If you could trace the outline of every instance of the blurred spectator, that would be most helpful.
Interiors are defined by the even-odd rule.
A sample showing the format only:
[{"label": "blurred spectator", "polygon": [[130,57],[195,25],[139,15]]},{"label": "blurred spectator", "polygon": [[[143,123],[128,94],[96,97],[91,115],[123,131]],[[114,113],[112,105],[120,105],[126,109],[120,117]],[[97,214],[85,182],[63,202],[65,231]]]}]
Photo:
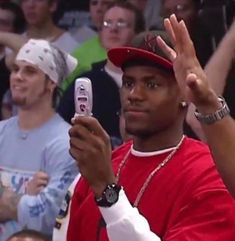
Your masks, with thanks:
[{"label": "blurred spectator", "polygon": [[160,16],[161,4],[161,0],[129,0],[129,2],[130,2],[142,11],[144,15],[146,24],[146,29],[151,29],[153,25],[154,27],[158,26],[160,28],[162,21],[161,14]]},{"label": "blurred spectator", "polygon": [[[122,71],[111,63],[108,59],[104,61],[93,64],[91,71],[82,74],[81,77],[87,77],[91,79],[93,91],[93,111],[92,109],[93,116],[97,118],[100,123],[115,142],[117,136],[120,140],[119,121],[119,117],[117,113],[120,109],[120,105],[119,90],[122,84]],[[116,47],[129,46],[135,35],[139,33],[145,29],[143,14],[134,6],[128,2],[117,2],[105,12],[103,21],[103,25],[100,32],[100,36],[102,44],[107,51],[112,48]],[[70,123],[75,111],[74,98],[74,81],[66,91],[62,99],[58,109],[59,114],[68,122]]]},{"label": "blurred spectator", "polygon": [[[71,34],[56,26],[53,21],[53,14],[56,10],[57,6],[57,0],[40,0],[42,1],[34,0],[21,0],[21,7],[23,11],[26,20],[27,26],[26,30],[23,34],[22,37],[25,41],[30,38],[37,39],[44,39],[52,43],[57,47],[62,50],[66,52],[70,52],[79,45],[72,37]],[[3,101],[2,114],[4,120],[12,116],[14,116],[17,112],[17,108],[13,105],[10,90],[5,95]]]},{"label": "blurred spectator", "polygon": [[91,0],[89,1],[90,21],[90,25],[84,25],[79,28],[75,29],[74,30],[72,33],[74,38],[80,43],[81,43],[87,40],[92,37],[96,36],[98,31],[99,31],[102,26],[103,16],[106,11],[110,5],[115,1],[113,0]]},{"label": "blurred spectator", "polygon": [[88,40],[83,43],[77,48],[75,50],[72,54],[72,56],[73,56],[78,60],[79,64],[73,73],[66,78],[62,83],[62,90],[66,90],[70,84],[74,81],[75,78],[85,72],[90,70],[92,68],[92,64],[106,59],[107,55],[104,47],[102,46],[100,38],[100,32],[99,35],[92,38]]},{"label": "blurred spectator", "polygon": [[[20,33],[24,30],[25,24],[23,14],[20,8],[17,4],[11,2],[3,1],[4,2],[0,2],[0,31],[3,32],[11,32]],[[5,62],[5,57],[6,53],[5,51],[5,47],[2,43],[1,38],[0,36],[0,107],[1,109],[2,99],[4,94],[9,87],[9,74],[10,74]],[[1,119],[1,112],[0,114],[0,121]]]},{"label": "blurred spectator", "polygon": [[42,40],[29,40],[19,51],[12,69],[10,80],[10,84],[13,102],[18,106],[18,115],[0,123],[0,225],[0,240],[4,241],[11,235],[24,227],[37,230],[47,234],[51,235],[55,220],[65,194],[69,185],[70,185],[78,171],[74,161],[70,155],[68,150],[69,146],[69,140],[68,131],[70,127],[55,111],[53,106],[57,100],[58,94],[58,88],[60,81],[75,68],[77,61],[71,56],[50,45],[48,41]]},{"label": "blurred spectator", "polygon": [[29,230],[25,229],[25,230],[20,231],[14,234],[6,240],[9,241],[50,241],[51,239],[43,234],[34,230]]},{"label": "blurred spectator", "polygon": [[23,11],[27,24],[27,28],[24,36],[28,39],[32,38],[35,39],[44,39],[52,43],[59,48],[69,53],[73,51],[75,47],[79,44],[73,39],[69,32],[67,32],[60,28],[55,25],[53,21],[53,15],[57,8],[57,0],[21,0],[21,7]]},{"label": "blurred spectator", "polygon": [[[76,48],[72,54],[74,57],[78,59],[79,63],[79,65],[71,75],[63,82],[62,87],[63,90],[67,89],[67,87],[71,84],[75,77],[80,75],[85,72],[90,70],[92,66],[92,64],[106,59],[107,57],[105,48],[102,45],[100,38],[100,33],[98,30],[98,36],[95,36],[89,39],[82,44],[77,48]],[[111,4],[111,3],[115,3],[115,0],[108,0],[104,5],[104,0],[98,0],[97,5],[93,6],[94,2],[91,0],[90,5],[91,16],[93,20],[97,22],[97,28],[102,22],[103,16],[105,12]],[[106,3],[108,2],[109,4]]]},{"label": "blurred spectator", "polygon": [[90,21],[89,20],[89,0],[84,1],[64,0],[58,0],[58,7],[56,12],[55,13],[54,18],[59,27],[60,27],[69,31],[73,31],[77,29],[83,25],[88,25]]},{"label": "blurred spectator", "polygon": [[204,66],[213,52],[212,42],[211,35],[208,31],[200,22],[198,16],[198,12],[200,8],[200,0],[162,0],[162,8],[161,13],[164,19],[168,17],[174,13],[179,20],[183,19],[189,31],[191,37],[195,46],[198,58],[203,67]]}]

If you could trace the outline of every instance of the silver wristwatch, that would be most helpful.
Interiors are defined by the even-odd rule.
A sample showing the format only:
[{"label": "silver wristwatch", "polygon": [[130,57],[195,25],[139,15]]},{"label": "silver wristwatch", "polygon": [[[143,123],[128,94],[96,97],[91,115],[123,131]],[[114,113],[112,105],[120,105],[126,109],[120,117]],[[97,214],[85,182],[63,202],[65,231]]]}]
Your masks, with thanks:
[{"label": "silver wristwatch", "polygon": [[200,122],[204,124],[212,124],[222,119],[226,116],[230,114],[230,111],[224,98],[222,97],[218,97],[218,99],[222,105],[222,107],[215,112],[210,114],[203,114],[197,111],[197,110],[194,112],[196,119]]}]

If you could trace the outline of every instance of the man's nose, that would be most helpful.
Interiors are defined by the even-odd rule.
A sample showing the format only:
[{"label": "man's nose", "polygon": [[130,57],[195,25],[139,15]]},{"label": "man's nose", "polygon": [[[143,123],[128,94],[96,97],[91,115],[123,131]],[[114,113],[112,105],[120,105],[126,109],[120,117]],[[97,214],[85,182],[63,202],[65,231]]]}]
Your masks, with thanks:
[{"label": "man's nose", "polygon": [[130,90],[128,98],[130,99],[128,100],[142,100],[144,97],[144,91],[142,87],[143,86],[138,85],[134,85],[136,86],[132,86],[134,87]]}]

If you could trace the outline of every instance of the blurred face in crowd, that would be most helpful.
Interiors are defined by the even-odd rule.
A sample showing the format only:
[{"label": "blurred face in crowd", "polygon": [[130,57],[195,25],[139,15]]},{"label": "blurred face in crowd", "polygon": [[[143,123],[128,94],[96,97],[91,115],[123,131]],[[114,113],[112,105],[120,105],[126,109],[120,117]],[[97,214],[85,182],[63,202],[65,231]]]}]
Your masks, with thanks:
[{"label": "blurred face in crowd", "polygon": [[21,0],[21,5],[26,21],[28,25],[37,26],[43,26],[44,22],[45,23],[52,18],[52,15],[56,9],[56,1],[52,0]]},{"label": "blurred face in crowd", "polygon": [[45,73],[36,66],[25,61],[16,61],[12,68],[10,79],[10,87],[12,95],[13,102],[17,105],[24,109],[28,109],[36,106],[41,104],[45,101],[50,103],[50,100],[52,100],[52,94],[56,84],[52,82],[45,74]]},{"label": "blurred face in crowd", "polygon": [[108,50],[112,48],[124,46],[128,46],[135,35],[135,15],[132,11],[116,6],[111,8],[105,13],[103,24],[101,31],[101,40],[104,47],[104,48]]},{"label": "blurred face in crowd", "polygon": [[25,237],[15,237],[9,240],[10,241],[45,241],[39,238]]},{"label": "blurred face in crowd", "polygon": [[197,13],[196,7],[194,2],[192,1],[194,0],[163,0],[162,9],[162,13],[163,17],[168,17],[172,14],[174,13],[179,20],[183,19],[188,29],[191,30],[193,26]]},{"label": "blurred face in crowd", "polygon": [[0,8],[0,31],[9,32],[14,32],[14,21],[15,17],[13,13],[9,10],[3,9]]},{"label": "blurred face in crowd", "polygon": [[103,19],[103,17],[108,8],[114,1],[115,0],[90,0],[89,6],[91,19],[93,24],[99,29],[101,27]]}]

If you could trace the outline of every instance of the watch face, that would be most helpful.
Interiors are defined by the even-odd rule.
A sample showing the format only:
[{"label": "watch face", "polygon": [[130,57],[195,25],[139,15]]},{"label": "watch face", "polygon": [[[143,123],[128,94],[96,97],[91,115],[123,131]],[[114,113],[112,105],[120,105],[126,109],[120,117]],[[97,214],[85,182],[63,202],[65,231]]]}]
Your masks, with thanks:
[{"label": "watch face", "polygon": [[116,203],[117,202],[119,197],[119,193],[122,187],[117,184],[113,183],[106,186],[105,190],[103,192],[102,196],[99,198],[95,198],[95,200],[98,206],[103,207],[109,207]]},{"label": "watch face", "polygon": [[116,190],[114,189],[107,189],[105,193],[105,195],[107,202],[111,203],[115,203],[116,202],[118,198],[118,194]]}]

